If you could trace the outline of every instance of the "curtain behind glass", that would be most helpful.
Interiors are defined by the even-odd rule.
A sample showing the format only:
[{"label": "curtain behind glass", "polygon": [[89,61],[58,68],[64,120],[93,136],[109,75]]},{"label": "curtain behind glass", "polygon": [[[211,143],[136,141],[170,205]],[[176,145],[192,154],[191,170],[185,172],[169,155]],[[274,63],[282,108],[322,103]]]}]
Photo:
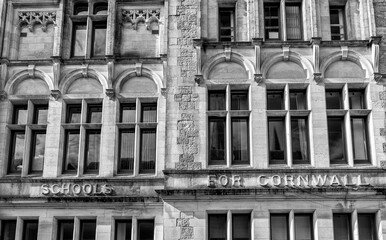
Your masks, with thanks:
[{"label": "curtain behind glass", "polygon": [[140,169],[140,173],[154,173],[155,171],[156,149],[156,133],[155,129],[142,129],[141,132],[141,148]]},{"label": "curtain behind glass", "polygon": [[295,240],[311,240],[313,239],[312,234],[313,234],[312,229],[312,215],[304,214],[299,214],[294,216],[295,226]]},{"label": "curtain behind glass", "polygon": [[132,172],[134,168],[134,162],[135,142],[135,133],[134,129],[129,129],[127,130],[122,130],[121,133],[120,139],[121,143],[120,148],[120,152],[119,171],[128,171]]},{"label": "curtain behind glass", "polygon": [[334,214],[333,218],[334,234],[334,239],[345,240],[351,240],[350,214]]},{"label": "curtain behind glass", "polygon": [[213,118],[209,119],[209,164],[225,164],[225,119],[223,118]]},{"label": "curtain behind glass", "polygon": [[300,6],[287,6],[285,7],[286,11],[286,20],[287,38],[288,40],[292,40],[301,39],[301,20],[300,22],[301,15],[300,10]]},{"label": "curtain behind glass", "polygon": [[272,214],[271,217],[271,240],[287,240],[289,239],[288,234],[288,219],[287,214]]},{"label": "curtain behind glass", "polygon": [[208,217],[209,227],[208,225],[209,231],[209,240],[226,240],[227,236],[227,215],[225,214],[210,214]]},{"label": "curtain behind glass", "polygon": [[293,159],[295,162],[298,161],[301,163],[307,163],[309,162],[308,155],[308,148],[307,127],[307,123],[306,119],[291,119],[291,129],[292,145],[292,149]]},{"label": "curtain behind glass", "polygon": [[249,163],[248,132],[248,119],[238,118],[233,118],[231,122],[232,122],[232,160],[234,164],[240,164]]}]

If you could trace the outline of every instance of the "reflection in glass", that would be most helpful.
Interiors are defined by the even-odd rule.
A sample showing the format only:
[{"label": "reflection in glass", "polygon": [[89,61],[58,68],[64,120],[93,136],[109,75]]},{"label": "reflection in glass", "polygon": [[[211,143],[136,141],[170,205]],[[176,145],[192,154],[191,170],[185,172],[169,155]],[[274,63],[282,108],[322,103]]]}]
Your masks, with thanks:
[{"label": "reflection in glass", "polygon": [[251,218],[250,214],[233,214],[232,217],[232,239],[235,240],[250,240],[250,218]]},{"label": "reflection in glass", "polygon": [[23,227],[23,240],[37,240],[38,232],[38,220],[24,220]]},{"label": "reflection in glass", "polygon": [[140,134],[141,141],[140,142],[141,146],[140,147],[140,164],[139,173],[155,173],[156,148],[156,130],[154,129],[141,129]]},{"label": "reflection in glass", "polygon": [[244,118],[232,118],[231,123],[232,121],[232,163],[235,164],[248,164],[249,162],[249,146],[248,127],[248,119]]},{"label": "reflection in glass", "polygon": [[364,96],[363,91],[349,91],[349,101],[350,109],[364,109]]},{"label": "reflection in glass", "polygon": [[132,173],[134,168],[134,163],[135,141],[135,130],[133,129],[124,129],[126,130],[121,130],[120,137],[120,151],[118,169],[119,172],[128,172]]},{"label": "reflection in glass", "polygon": [[306,100],[306,95],[305,91],[296,91],[292,92],[292,90],[289,95],[290,95],[290,110],[305,110],[307,109]]},{"label": "reflection in glass", "polygon": [[132,221],[130,220],[117,220],[115,224],[115,240],[131,240]]},{"label": "reflection in glass", "polygon": [[106,23],[94,23],[93,30],[93,55],[91,56],[103,56],[105,55],[106,41]]},{"label": "reflection in glass", "polygon": [[74,28],[73,37],[72,56],[76,57],[79,56],[85,56],[86,50],[86,43],[87,29],[86,24],[75,24],[73,30]]},{"label": "reflection in glass", "polygon": [[225,91],[210,91],[208,94],[208,99],[209,101],[208,106],[209,104],[208,109],[209,111],[216,110],[224,110],[226,109],[225,102],[226,104],[225,97]]},{"label": "reflection in glass", "polygon": [[1,223],[1,240],[15,240],[16,228],[16,220],[2,220]]},{"label": "reflection in glass", "polygon": [[88,130],[86,133],[86,145],[85,166],[85,172],[89,172],[98,171],[99,169],[99,162],[100,162],[99,158],[100,154],[100,130]]},{"label": "reflection in glass", "polygon": [[138,240],[153,240],[154,238],[154,220],[138,220],[138,229],[137,234]]},{"label": "reflection in glass", "polygon": [[248,96],[246,91],[236,91],[231,93],[231,110],[248,110]]},{"label": "reflection in glass", "polygon": [[208,217],[209,240],[226,240],[227,238],[227,227],[226,229],[227,223],[227,215],[225,214],[209,214]]},{"label": "reflection in glass", "polygon": [[72,131],[66,131],[65,148],[64,166],[63,170],[66,172],[67,171],[77,171],[78,167],[79,144],[79,130],[74,130]]},{"label": "reflection in glass", "polygon": [[344,134],[344,130],[343,119],[339,118],[328,118],[328,129],[329,147],[329,151],[330,159],[331,163],[346,163]]},{"label": "reflection in glass", "polygon": [[351,226],[350,215],[348,214],[334,214],[333,217],[334,239],[345,240],[351,240]]},{"label": "reflection in glass", "polygon": [[292,118],[291,121],[291,128],[292,150],[292,154],[293,162],[296,163],[309,163],[308,152],[308,133],[307,120],[303,118]]},{"label": "reflection in glass", "polygon": [[88,106],[87,115],[87,123],[101,123],[102,121],[102,106],[99,104],[95,105],[90,105]]},{"label": "reflection in glass", "polygon": [[377,236],[374,220],[375,219],[373,214],[359,213],[358,214],[358,223],[359,239],[362,240],[377,240]]},{"label": "reflection in glass", "polygon": [[367,163],[369,159],[368,158],[367,140],[366,121],[364,118],[352,118],[351,121],[352,138],[354,155],[354,163]]},{"label": "reflection in glass", "polygon": [[94,220],[81,220],[80,225],[80,240],[95,240],[96,230],[96,221]]},{"label": "reflection in glass", "polygon": [[141,106],[142,111],[141,115],[142,117],[141,122],[157,122],[157,104],[155,103],[143,103]]},{"label": "reflection in glass", "polygon": [[226,164],[225,159],[225,126],[225,118],[210,118],[209,121],[209,164],[215,164],[213,165],[222,164]]},{"label": "reflection in glass", "polygon": [[34,124],[44,125],[47,124],[48,106],[35,106],[34,120]]},{"label": "reflection in glass", "polygon": [[121,107],[121,121],[119,121],[123,123],[130,122],[135,122],[136,110],[135,103],[131,103],[133,104],[122,104]]},{"label": "reflection in glass", "polygon": [[284,108],[283,95],[283,91],[279,91],[267,90],[267,110],[283,110]]},{"label": "reflection in glass", "polygon": [[81,105],[79,104],[75,105],[68,105],[67,108],[67,116],[66,123],[80,123],[81,119]]},{"label": "reflection in glass", "polygon": [[28,114],[27,105],[22,105],[20,106],[14,106],[14,113],[13,124],[23,125],[27,124],[27,118]]},{"label": "reflection in glass", "polygon": [[288,218],[287,214],[271,214],[270,220],[271,224],[271,239],[274,240],[287,240],[289,239],[288,222]]},{"label": "reflection in glass", "polygon": [[10,156],[10,163],[8,168],[8,172],[11,173],[17,173],[22,171],[23,163],[24,145],[25,135],[24,131],[22,132],[16,132],[16,131],[11,133],[12,137]]},{"label": "reflection in glass", "polygon": [[325,97],[326,95],[326,108],[329,109],[342,109],[342,95],[341,91],[330,91],[326,90]]},{"label": "reflection in glass", "polygon": [[280,118],[271,118],[269,119],[268,120],[268,127],[269,147],[269,151],[270,163],[273,164],[285,164],[286,162],[285,146],[286,142],[285,137],[285,132],[284,119]]},{"label": "reflection in glass", "polygon": [[37,131],[38,132],[33,132],[32,136],[32,143],[33,141],[32,149],[31,160],[29,168],[31,173],[35,172],[39,172],[43,171],[44,157],[45,150],[46,134],[43,130],[43,132]]},{"label": "reflection in glass", "polygon": [[58,233],[57,240],[73,240],[74,222],[73,220],[59,220],[58,223]]},{"label": "reflection in glass", "polygon": [[295,214],[294,218],[295,226],[295,240],[313,240],[312,221],[312,215],[308,214]]}]

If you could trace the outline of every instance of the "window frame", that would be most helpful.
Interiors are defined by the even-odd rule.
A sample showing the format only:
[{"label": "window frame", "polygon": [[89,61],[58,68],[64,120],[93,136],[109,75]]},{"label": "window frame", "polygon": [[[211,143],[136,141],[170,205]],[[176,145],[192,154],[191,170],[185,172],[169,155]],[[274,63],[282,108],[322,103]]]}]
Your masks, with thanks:
[{"label": "window frame", "polygon": [[[348,40],[347,35],[347,27],[346,12],[345,5],[329,5],[329,13],[330,19],[329,17],[330,25],[330,32],[331,40],[334,41],[343,41]],[[337,24],[331,24],[331,11],[333,10],[337,10],[338,12],[338,16],[339,20],[340,18],[342,19],[342,23],[340,22]],[[342,29],[343,29],[343,34],[341,30],[339,35],[337,35],[332,33],[332,27],[338,27]],[[340,36],[340,39],[333,39],[334,36]]]},{"label": "window frame", "polygon": [[[207,240],[211,240],[210,235],[211,230],[210,223],[210,216],[218,215],[222,215],[225,216],[225,223],[226,221],[225,228],[225,240],[228,239],[233,239],[233,233],[234,223],[233,219],[234,215],[242,215],[249,216],[249,228],[248,230],[249,240],[253,239],[252,238],[252,211],[250,210],[240,210],[236,211],[230,210],[220,210],[218,211],[207,211],[206,216],[207,236]],[[231,232],[231,237],[227,235]],[[215,240],[220,239],[218,238],[214,238]],[[231,231],[227,228],[230,227]]]},{"label": "window frame", "polygon": [[[235,5],[229,5],[224,6],[219,6],[218,11],[218,25],[219,37],[218,35],[219,42],[235,42],[236,40],[236,18],[236,10]],[[230,25],[232,26],[228,27],[222,27],[221,20],[222,15],[221,13],[224,12],[230,12],[230,21],[231,19]],[[228,37],[228,35],[222,35],[221,32],[225,29],[229,29],[231,33]],[[221,40],[224,38],[230,38],[230,40]]]}]

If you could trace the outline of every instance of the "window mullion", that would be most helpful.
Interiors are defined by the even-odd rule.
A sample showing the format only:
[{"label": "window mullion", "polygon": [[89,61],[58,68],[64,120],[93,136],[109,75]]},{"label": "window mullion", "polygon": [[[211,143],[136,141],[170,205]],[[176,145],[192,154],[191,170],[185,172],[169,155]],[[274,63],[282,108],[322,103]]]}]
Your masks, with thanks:
[{"label": "window mullion", "polygon": [[74,227],[73,240],[77,240],[80,239],[80,219],[77,217],[75,217],[74,220]]},{"label": "window mullion", "polygon": [[87,17],[87,27],[86,44],[86,49],[85,58],[87,59],[91,57],[92,45],[92,34],[93,22],[90,17]]},{"label": "window mullion", "polygon": [[352,239],[355,240],[360,240],[359,237],[359,233],[358,220],[358,216],[357,211],[355,208],[351,215],[351,223],[352,235]]},{"label": "window mullion", "polygon": [[281,34],[280,39],[284,41],[287,41],[287,37],[286,22],[285,4],[285,0],[281,0],[280,3],[280,15],[281,19],[280,24],[281,31],[278,31],[282,33]]},{"label": "window mullion", "polygon": [[295,225],[294,210],[291,210],[289,213],[289,222],[288,220],[289,226],[289,240],[295,240]]},{"label": "window mullion", "polygon": [[134,144],[134,155],[133,172],[134,176],[137,176],[139,174],[140,158],[140,128],[138,124],[136,124],[135,127],[135,131],[134,135],[135,139]]},{"label": "window mullion", "polygon": [[349,99],[349,91],[348,86],[349,85],[345,84],[342,90],[343,91],[342,93],[343,107],[346,111],[346,113],[344,117],[345,135],[346,146],[347,162],[349,166],[354,166],[353,151],[352,139],[351,122],[351,118],[349,108],[350,110]]},{"label": "window mullion", "polygon": [[231,90],[229,85],[227,85],[226,90],[226,133],[225,138],[226,136],[226,161],[227,167],[230,167],[231,165],[232,148],[231,143],[232,145],[231,122],[231,118],[230,114],[231,106]]},{"label": "window mullion", "polygon": [[23,221],[21,217],[17,217],[16,228],[15,235],[15,239],[22,239],[23,225]]},{"label": "window mullion", "polygon": [[79,160],[78,165],[77,176],[82,176],[84,173],[84,163],[85,159],[86,141],[86,130],[83,125],[80,127],[79,136],[79,147],[78,158]]},{"label": "window mullion", "polygon": [[232,240],[232,214],[230,210],[228,210],[227,213],[227,240]]},{"label": "window mullion", "polygon": [[130,240],[137,240],[137,236],[138,222],[137,217],[133,217],[132,220],[132,230],[131,228],[132,233],[132,235],[131,233],[132,239]]},{"label": "window mullion", "polygon": [[[31,156],[31,146],[33,141],[32,140],[32,131],[30,127],[31,126],[26,126],[25,130],[24,149],[22,167],[23,165],[22,169],[21,176],[26,176],[28,175],[29,165],[29,160]],[[14,147],[15,149],[15,146]]]},{"label": "window mullion", "polygon": [[292,148],[291,129],[291,123],[290,106],[289,86],[287,83],[284,89],[284,108],[286,111],[285,120],[285,124],[286,148],[286,161],[289,166],[291,166],[293,165],[292,156]]}]

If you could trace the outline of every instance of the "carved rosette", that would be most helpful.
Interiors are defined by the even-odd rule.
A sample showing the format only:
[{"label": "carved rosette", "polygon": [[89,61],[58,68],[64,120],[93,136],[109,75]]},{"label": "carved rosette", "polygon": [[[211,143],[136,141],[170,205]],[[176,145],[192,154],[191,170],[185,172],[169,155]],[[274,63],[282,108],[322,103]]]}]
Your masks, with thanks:
[{"label": "carved rosette", "polygon": [[262,74],[254,74],[254,81],[258,84],[259,84],[263,83],[263,79],[264,81]]},{"label": "carved rosette", "polygon": [[126,9],[122,9],[122,22],[125,23],[131,23],[134,30],[137,30],[137,25],[141,22],[145,23],[147,30],[151,30],[150,27],[153,22],[160,24],[160,9],[132,9],[128,10]]},{"label": "carved rosette", "polygon": [[48,24],[56,24],[56,12],[30,12],[32,11],[26,12],[22,11],[18,13],[19,19],[19,27],[24,26],[22,25],[27,25],[28,28],[30,32],[33,32],[35,24],[40,24],[44,33],[47,29]]}]

